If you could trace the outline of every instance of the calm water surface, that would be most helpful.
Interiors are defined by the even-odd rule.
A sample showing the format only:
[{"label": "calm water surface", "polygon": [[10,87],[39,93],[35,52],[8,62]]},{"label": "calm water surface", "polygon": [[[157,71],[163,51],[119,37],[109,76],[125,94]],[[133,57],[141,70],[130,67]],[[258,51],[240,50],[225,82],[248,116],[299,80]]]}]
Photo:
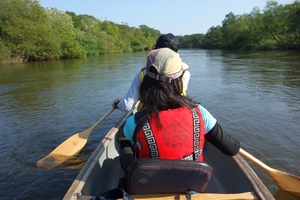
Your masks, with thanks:
[{"label": "calm water surface", "polygon": [[[76,177],[80,169],[109,129],[112,124],[117,121],[120,111],[116,110],[95,129],[90,136],[88,142],[81,152],[69,162],[52,169],[42,169],[35,166],[37,161],[48,154],[62,142],[75,133],[89,128],[111,108],[111,103],[114,99],[123,97],[129,87],[134,76],[145,64],[147,52],[106,55],[83,59],[40,62],[17,65],[0,66],[0,160],[0,193],[1,199],[62,199],[72,182]],[[299,147],[300,137],[300,53],[291,51],[251,52],[227,52],[216,50],[181,50],[180,53],[183,60],[190,65],[191,79],[187,94],[197,100],[212,113],[225,130],[241,141],[242,147],[257,158],[273,168],[300,176],[300,151]],[[250,164],[277,199],[296,199],[280,191],[266,172],[250,163]]]}]

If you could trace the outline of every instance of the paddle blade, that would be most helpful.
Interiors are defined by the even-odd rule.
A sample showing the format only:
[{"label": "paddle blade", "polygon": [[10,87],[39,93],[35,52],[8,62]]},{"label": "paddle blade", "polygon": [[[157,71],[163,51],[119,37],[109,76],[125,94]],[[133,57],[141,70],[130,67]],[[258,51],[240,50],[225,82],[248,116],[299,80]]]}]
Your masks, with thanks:
[{"label": "paddle blade", "polygon": [[270,176],[273,180],[278,186],[280,188],[284,191],[285,191],[297,197],[300,197],[300,177],[293,175],[289,173],[277,170],[270,167],[265,164],[247,152],[241,148],[240,147],[239,153],[246,158],[250,160],[259,167],[266,171]]},{"label": "paddle blade", "polygon": [[296,176],[292,174],[280,171],[273,169],[274,170],[269,170],[268,172],[270,176],[279,187],[280,189],[289,193],[299,198],[300,198],[300,177]]},{"label": "paddle blade", "polygon": [[49,154],[49,155],[43,158],[36,163],[36,166],[40,168],[44,168],[49,169],[53,168],[59,165],[64,162],[70,158],[72,157],[68,156],[64,156],[52,154]]},{"label": "paddle blade", "polygon": [[83,165],[86,161],[87,160],[77,156],[66,156],[51,154],[38,161],[36,164],[37,167],[50,169],[55,167],[63,163],[63,168],[70,169],[81,169]]},{"label": "paddle blade", "polygon": [[52,168],[51,166],[55,167],[63,162],[68,159],[68,157],[76,155],[85,145],[89,136],[94,128],[98,125],[109,115],[113,112],[115,108],[112,108],[103,116],[91,127],[84,131],[75,134],[66,140],[55,149],[47,156],[38,161],[36,165],[38,167]]},{"label": "paddle blade", "polygon": [[62,143],[48,155],[37,162],[36,166],[38,167],[47,168],[52,168],[62,163],[70,157],[75,155],[84,147],[87,142],[87,137],[82,137],[81,133],[77,133],[72,136],[66,140]]}]

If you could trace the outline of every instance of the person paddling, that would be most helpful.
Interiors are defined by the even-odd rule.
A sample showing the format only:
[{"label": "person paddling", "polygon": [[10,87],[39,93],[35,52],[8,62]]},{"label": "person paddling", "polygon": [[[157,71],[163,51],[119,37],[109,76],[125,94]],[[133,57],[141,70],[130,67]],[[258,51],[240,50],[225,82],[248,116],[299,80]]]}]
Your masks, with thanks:
[{"label": "person paddling", "polygon": [[[137,73],[133,81],[132,82],[130,87],[126,94],[124,99],[122,100],[116,99],[118,100],[113,101],[112,106],[114,108],[119,109],[124,112],[130,111],[133,107],[135,103],[139,100],[139,88],[142,81],[144,77],[144,73],[143,69]],[[153,47],[153,49],[166,48],[168,48],[176,52],[178,52],[179,46],[179,40],[171,33],[167,33],[169,34],[163,34],[157,39],[156,43]],[[182,94],[185,95],[188,87],[188,85],[190,78],[189,65],[183,62],[182,64],[184,72],[182,78],[183,89]],[[138,109],[139,111],[142,106],[142,103],[140,103]]]},{"label": "person paddling", "polygon": [[213,116],[201,105],[197,103],[189,97],[182,95],[182,78],[184,70],[182,64],[179,54],[167,48],[161,48],[152,51],[148,54],[146,67],[144,70],[145,76],[139,88],[139,98],[144,104],[144,108],[128,118],[123,129],[124,136],[132,142],[132,147],[127,147],[123,148],[120,156],[122,165],[126,176],[126,171],[130,164],[134,159],[147,158],[204,161],[204,156],[203,149],[205,141],[210,142],[223,153],[229,156],[235,155],[239,152],[240,146],[239,141],[229,136],[221,127]]}]

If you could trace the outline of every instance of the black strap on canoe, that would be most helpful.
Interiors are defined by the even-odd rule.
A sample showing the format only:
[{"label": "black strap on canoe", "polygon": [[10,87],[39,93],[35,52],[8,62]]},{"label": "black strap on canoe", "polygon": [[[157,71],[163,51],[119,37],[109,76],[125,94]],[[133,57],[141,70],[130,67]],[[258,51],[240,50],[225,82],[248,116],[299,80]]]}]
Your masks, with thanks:
[{"label": "black strap on canoe", "polygon": [[130,200],[134,200],[133,197],[130,196],[127,192],[120,188],[116,188],[109,190],[100,194],[100,195],[94,197],[90,200],[112,200],[117,199]]}]

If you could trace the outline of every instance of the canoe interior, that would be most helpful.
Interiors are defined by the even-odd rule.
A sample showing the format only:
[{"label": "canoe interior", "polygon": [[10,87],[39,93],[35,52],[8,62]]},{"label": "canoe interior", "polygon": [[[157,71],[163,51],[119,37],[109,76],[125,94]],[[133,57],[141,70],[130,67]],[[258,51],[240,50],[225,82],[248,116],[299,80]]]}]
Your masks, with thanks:
[{"label": "canoe interior", "polygon": [[[71,186],[64,198],[65,199],[85,199],[85,197],[95,196],[110,189],[118,187],[119,178],[123,177],[123,171],[120,166],[119,153],[121,149],[121,145],[117,135],[120,135],[124,122],[131,113],[126,113],[121,119],[108,133],[91,156]],[[251,192],[255,192],[257,199],[274,199],[272,195],[252,169],[240,155],[237,155],[232,157],[226,156],[207,141],[204,148],[205,162],[206,162],[213,167],[213,176],[206,190],[206,193],[223,193],[225,194]]]}]

